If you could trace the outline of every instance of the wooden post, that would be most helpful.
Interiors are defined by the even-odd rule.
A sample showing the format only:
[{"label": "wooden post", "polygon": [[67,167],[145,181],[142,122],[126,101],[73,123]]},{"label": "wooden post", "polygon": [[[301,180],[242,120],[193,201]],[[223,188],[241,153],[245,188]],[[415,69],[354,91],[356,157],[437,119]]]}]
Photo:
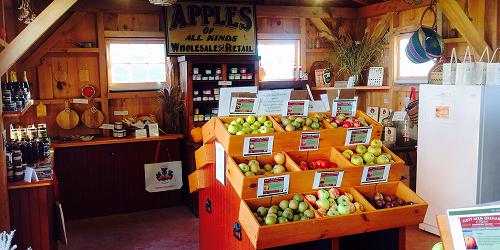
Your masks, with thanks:
[{"label": "wooden post", "polygon": [[[110,119],[110,115],[108,101],[108,85],[107,70],[106,51],[106,47],[104,33],[104,17],[103,12],[97,12],[97,40],[99,51],[99,81],[100,85],[101,105],[101,109],[105,117],[104,123],[109,123]],[[109,130],[106,130],[102,133],[106,136],[109,136]]]},{"label": "wooden post", "polygon": [[[0,231],[10,231],[10,222],[9,203],[7,183],[7,168],[5,160],[5,155],[4,148],[3,145],[0,149],[0,155],[3,157],[0,161]],[[2,131],[4,126],[3,123],[2,104],[0,101],[0,119],[0,135],[0,141],[4,140]]]}]

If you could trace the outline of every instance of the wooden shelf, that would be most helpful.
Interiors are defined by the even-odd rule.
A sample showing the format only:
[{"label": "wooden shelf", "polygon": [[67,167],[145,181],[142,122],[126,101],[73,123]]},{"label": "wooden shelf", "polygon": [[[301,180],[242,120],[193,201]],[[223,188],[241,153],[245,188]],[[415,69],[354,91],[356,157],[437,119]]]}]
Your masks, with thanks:
[{"label": "wooden shelf", "polygon": [[345,88],[327,87],[312,87],[311,90],[336,90],[349,89],[353,89],[363,91],[363,90],[367,91],[372,90],[389,90],[390,88],[390,86],[356,86],[352,88]]},{"label": "wooden shelf", "polygon": [[332,52],[332,49],[328,48],[321,48],[317,49],[306,49],[305,52],[308,53],[328,53]]},{"label": "wooden shelf", "polygon": [[[50,99],[38,100],[34,100],[34,104],[38,105],[39,104],[41,103],[46,104],[65,104],[63,103],[67,100],[70,100],[70,103],[73,104],[79,104],[77,103],[72,103],[72,99],[85,99],[83,98],[69,98],[67,99]],[[93,101],[96,102],[101,102],[101,98],[93,98]],[[82,105],[86,105],[88,104],[84,104]],[[90,105],[90,100],[89,103]]]},{"label": "wooden shelf", "polygon": [[218,84],[219,81],[224,81],[222,80],[193,80],[193,82],[192,80],[193,84],[199,83],[204,84],[202,83],[211,84]]},{"label": "wooden shelf", "polygon": [[220,101],[218,100],[212,100],[208,101],[193,101],[193,103],[198,104],[208,104],[217,103]]},{"label": "wooden shelf", "polygon": [[465,43],[467,42],[465,38],[461,37],[459,38],[449,38],[443,39],[443,40],[445,44],[456,43]]},{"label": "wooden shelf", "polygon": [[5,118],[19,117],[25,114],[33,104],[35,102],[32,100],[30,100],[26,105],[22,111],[16,112],[3,112],[2,116]]},{"label": "wooden shelf", "polygon": [[124,143],[145,142],[152,141],[173,140],[182,139],[184,135],[180,134],[168,134],[164,135],[160,135],[159,137],[149,137],[137,139],[138,138],[129,137],[118,139],[110,137],[101,137],[95,138],[90,141],[80,141],[82,140],[74,141],[62,141],[52,140],[52,147],[55,148],[77,147],[84,146],[93,146],[97,145],[116,144]]},{"label": "wooden shelf", "polygon": [[108,99],[129,99],[144,98],[148,98],[159,97],[159,92],[157,91],[140,91],[136,92],[112,92],[108,93]]},{"label": "wooden shelf", "polygon": [[31,188],[35,187],[48,186],[53,184],[53,180],[45,180],[43,181],[33,182],[29,183],[24,181],[20,181],[9,183],[8,182],[7,186],[9,190],[18,189]]},{"label": "wooden shelf", "polygon": [[99,48],[53,48],[49,50],[49,53],[99,53]]}]

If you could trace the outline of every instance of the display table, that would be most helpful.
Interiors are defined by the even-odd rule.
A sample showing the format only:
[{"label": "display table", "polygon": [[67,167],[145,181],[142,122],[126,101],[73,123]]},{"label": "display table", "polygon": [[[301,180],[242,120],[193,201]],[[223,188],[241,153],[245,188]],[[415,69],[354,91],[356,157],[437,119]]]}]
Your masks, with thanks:
[{"label": "display table", "polygon": [[[392,162],[384,167],[388,172],[384,180],[372,182],[363,182],[367,170],[373,166],[355,166],[339,152],[349,149],[353,150],[357,146],[343,146],[347,131],[343,128],[335,128],[319,130],[321,140],[318,149],[313,151],[298,151],[302,131],[280,132],[280,124],[270,118],[277,132],[257,135],[230,135],[222,123],[229,122],[236,117],[228,118],[214,118],[203,127],[203,135],[204,145],[196,151],[196,171],[188,177],[191,192],[198,192],[200,200],[200,249],[210,249],[216,246],[221,249],[263,249],[288,246],[284,249],[302,249],[295,244],[305,244],[306,249],[404,249],[405,226],[422,223],[428,204],[400,181],[404,162],[387,148],[382,147],[383,152],[391,155]],[[290,200],[296,194],[316,194],[318,189],[313,187],[313,179],[323,171],[343,171],[343,178],[337,190],[342,193],[348,192],[366,209],[337,216],[326,216],[313,209],[316,204],[308,203],[310,207],[316,214],[314,219],[267,225],[259,222],[254,215],[257,207],[275,205],[284,200]],[[246,176],[237,164],[256,159],[263,164],[270,163],[277,152],[283,152],[286,158],[284,165],[286,169],[285,173],[266,175]],[[255,140],[259,141],[268,135],[274,138],[272,155],[254,156],[245,156],[244,141]],[[286,192],[280,195],[259,196],[259,186],[265,179],[282,177],[289,178],[289,186]],[[413,203],[409,205],[382,209],[375,209],[368,200],[376,193],[391,194]],[[322,170],[300,170],[296,164],[300,161],[310,162],[322,158],[336,163],[338,167]],[[224,151],[224,184],[216,179],[216,152],[214,142],[220,143]],[[367,116],[366,121],[376,130],[371,135],[371,139],[380,139],[381,126]],[[379,234],[377,239],[386,239],[382,244],[369,240],[368,234]],[[326,246],[318,246],[308,245],[321,240],[328,242]],[[358,111],[357,116],[365,117],[364,113]],[[374,165],[378,168],[383,165]]]},{"label": "display table", "polygon": [[454,249],[452,239],[451,233],[449,227],[449,223],[447,215],[438,215],[436,216],[439,232],[440,230],[440,236],[445,250],[452,250]]}]

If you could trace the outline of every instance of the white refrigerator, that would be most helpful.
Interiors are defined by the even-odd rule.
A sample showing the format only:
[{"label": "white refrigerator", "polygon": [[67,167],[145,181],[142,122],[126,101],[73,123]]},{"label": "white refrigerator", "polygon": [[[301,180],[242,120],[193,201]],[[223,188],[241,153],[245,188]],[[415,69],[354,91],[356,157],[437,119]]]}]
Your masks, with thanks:
[{"label": "white refrigerator", "polygon": [[419,95],[418,140],[417,169],[417,192],[429,205],[423,224],[418,225],[421,229],[439,235],[435,215],[446,214],[446,209],[466,207],[487,202],[500,201],[500,86],[469,86],[447,85],[426,85],[420,85]]}]

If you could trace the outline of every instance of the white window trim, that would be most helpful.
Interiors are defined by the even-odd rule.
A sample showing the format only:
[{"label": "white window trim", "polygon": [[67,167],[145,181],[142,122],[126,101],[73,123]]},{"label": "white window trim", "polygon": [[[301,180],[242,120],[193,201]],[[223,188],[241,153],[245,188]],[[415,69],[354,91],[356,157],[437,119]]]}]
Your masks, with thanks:
[{"label": "white window trim", "polygon": [[400,65],[399,61],[400,53],[407,53],[404,51],[400,51],[400,40],[402,39],[409,38],[413,35],[410,33],[401,33],[403,34],[398,34],[394,36],[394,45],[395,43],[394,50],[394,83],[397,84],[404,84],[408,85],[415,84],[427,84],[428,80],[427,76],[423,77],[400,77],[399,72]]},{"label": "white window trim", "polygon": [[106,49],[107,71],[108,88],[108,92],[116,92],[139,91],[146,91],[157,90],[161,88],[161,85],[168,81],[167,66],[167,61],[165,56],[165,67],[166,77],[165,82],[157,83],[159,82],[147,82],[125,83],[113,83],[112,80],[111,68],[110,47],[110,43],[137,44],[165,44],[165,39],[155,38],[105,38]]}]

